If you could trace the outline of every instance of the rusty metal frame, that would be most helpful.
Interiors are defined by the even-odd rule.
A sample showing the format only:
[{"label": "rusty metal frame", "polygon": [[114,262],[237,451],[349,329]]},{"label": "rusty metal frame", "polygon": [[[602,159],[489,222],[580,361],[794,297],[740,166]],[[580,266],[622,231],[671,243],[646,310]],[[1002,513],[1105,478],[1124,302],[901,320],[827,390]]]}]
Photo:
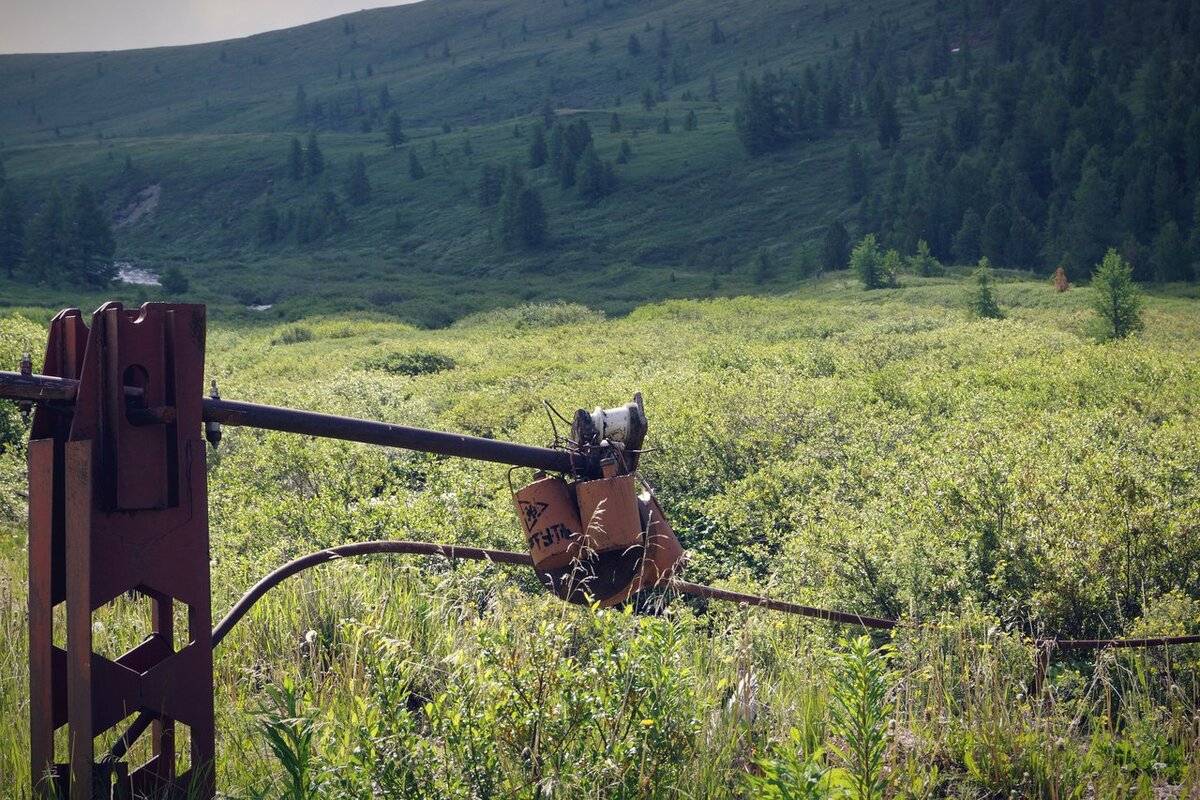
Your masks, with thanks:
[{"label": "rusty metal frame", "polygon": [[[77,309],[64,310],[51,323],[43,373],[77,383],[73,405],[42,402],[35,412],[28,454],[30,494],[29,605],[31,720],[31,776],[35,797],[213,797],[215,760],[206,460],[201,425],[205,337],[205,308],[198,305],[150,303],[134,311],[109,302],[94,313],[90,330]],[[150,598],[152,622],[141,644],[112,660],[94,652],[93,613],[128,592]],[[125,763],[95,762],[95,738],[139,712],[154,716],[150,760],[131,769]],[[180,724],[190,728],[189,770],[177,772],[176,732]],[[175,603],[188,607],[185,643],[176,651]],[[55,644],[55,607],[65,603],[65,649]],[[66,725],[69,744],[66,762],[55,757],[55,732]]]}]

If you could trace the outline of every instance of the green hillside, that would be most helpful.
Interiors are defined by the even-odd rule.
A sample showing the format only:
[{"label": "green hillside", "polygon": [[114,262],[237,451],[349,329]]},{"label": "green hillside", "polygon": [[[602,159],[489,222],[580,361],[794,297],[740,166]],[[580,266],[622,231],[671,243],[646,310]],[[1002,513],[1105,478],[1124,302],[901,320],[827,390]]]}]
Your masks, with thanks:
[{"label": "green hillside", "polygon": [[[1193,280],[1200,240],[1196,217],[1200,178],[1200,75],[1196,3],[911,2],[881,5],[691,0],[628,2],[427,0],[223,43],[111,53],[0,56],[0,158],[30,238],[49,197],[86,181],[115,225],[116,259],[159,272],[176,268],[190,284],[190,296],[232,313],[270,304],[269,317],[289,317],[314,310],[379,310],[422,325],[443,325],[469,312],[530,300],[566,299],[620,314],[650,299],[783,291],[817,271],[846,266],[822,252],[822,237],[836,220],[856,238],[870,231],[907,256],[923,239],[944,263],[972,264],[983,254],[995,265],[1048,271],[1062,264],[1074,280],[1084,279],[1108,246],[1121,248],[1142,281]],[[135,301],[164,291],[129,287],[89,292],[42,264],[30,244],[0,293],[10,303],[91,303],[115,292]],[[481,203],[481,178],[513,172],[546,209],[546,239],[514,247],[497,197]],[[588,196],[581,187],[583,154],[533,167],[529,149],[540,125],[549,141],[581,119],[587,122],[596,157],[613,179]],[[288,158],[295,138],[304,154],[314,133],[325,171],[291,177]],[[348,184],[359,155],[370,194],[355,195]],[[394,113],[405,141],[389,147]]]}]

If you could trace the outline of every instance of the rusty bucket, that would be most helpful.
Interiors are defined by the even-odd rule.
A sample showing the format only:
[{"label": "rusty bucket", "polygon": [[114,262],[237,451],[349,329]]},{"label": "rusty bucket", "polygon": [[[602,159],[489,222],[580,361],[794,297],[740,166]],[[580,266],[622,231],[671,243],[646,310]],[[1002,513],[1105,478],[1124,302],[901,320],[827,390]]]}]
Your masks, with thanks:
[{"label": "rusty bucket", "polygon": [[514,501],[536,569],[547,570],[565,566],[582,553],[584,528],[570,487],[561,477],[541,477],[532,483],[514,492]]},{"label": "rusty bucket", "polygon": [[580,519],[585,527],[584,543],[589,553],[600,554],[622,552],[641,544],[641,523],[633,474],[608,477],[577,484],[576,488],[579,506]]},{"label": "rusty bucket", "polygon": [[654,494],[647,486],[638,499],[646,549],[639,575],[635,583],[635,591],[666,587],[682,560],[683,548],[668,522]]}]

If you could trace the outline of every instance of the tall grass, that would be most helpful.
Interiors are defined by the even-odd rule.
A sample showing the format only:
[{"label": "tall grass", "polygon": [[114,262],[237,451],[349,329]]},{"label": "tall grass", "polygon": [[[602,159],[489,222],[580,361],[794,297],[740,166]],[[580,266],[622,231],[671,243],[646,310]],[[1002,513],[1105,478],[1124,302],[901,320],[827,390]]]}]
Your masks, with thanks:
[{"label": "tall grass", "polygon": [[[563,307],[492,315],[437,333],[369,318],[305,319],[311,338],[273,345],[281,330],[213,328],[208,366],[225,396],[540,443],[550,438],[541,399],[565,409],[625,401],[634,388],[646,394],[654,450],[642,463],[690,553],[689,577],[918,623],[883,639],[840,644],[847,630],[761,611],[669,597],[655,615],[568,607],[542,594],[532,574],[490,564],[388,558],[323,565],[267,595],[217,652],[218,784],[231,797],[408,797],[1183,797],[1198,790],[1197,652],[1152,650],[1055,661],[1042,693],[1034,693],[1034,636],[1050,632],[1151,635],[1195,631],[1199,614],[1194,533],[1200,523],[1197,405],[1199,329],[1193,299],[1151,298],[1145,332],[1129,342],[1099,345],[1088,334],[1082,292],[1055,293],[1049,284],[997,283],[1007,320],[985,324],[967,320],[954,281],[913,279],[869,297],[829,280],[791,298],[664,302],[614,321]],[[209,460],[214,616],[271,566],[306,551],[353,540],[403,538],[521,548],[502,467],[232,428]],[[0,775],[10,796],[28,796],[24,530],[10,512],[0,534]],[[95,615],[97,646],[118,653],[142,640],[146,603],[124,598]],[[20,512],[21,452],[13,445],[0,455],[1,493]],[[454,368],[391,371],[371,367],[398,354],[437,354]]]}]

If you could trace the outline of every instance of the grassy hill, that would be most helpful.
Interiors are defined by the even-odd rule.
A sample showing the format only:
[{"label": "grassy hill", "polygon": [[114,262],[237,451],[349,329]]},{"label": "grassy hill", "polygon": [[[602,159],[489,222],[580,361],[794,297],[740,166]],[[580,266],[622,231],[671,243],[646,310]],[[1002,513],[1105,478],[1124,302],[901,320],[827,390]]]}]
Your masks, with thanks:
[{"label": "grassy hill", "polygon": [[[29,216],[53,193],[87,181],[117,226],[117,258],[160,272],[175,266],[191,281],[191,296],[230,314],[269,304],[272,319],[319,310],[374,310],[435,327],[474,311],[530,300],[566,299],[620,314],[651,298],[781,292],[822,266],[821,236],[834,220],[909,254],[923,238],[943,261],[1048,268],[1065,263],[1078,281],[1110,246],[1121,246],[1142,280],[1187,281],[1200,254],[1200,228],[1193,213],[1200,184],[1200,87],[1194,32],[1200,21],[1186,3],[1157,2],[1143,7],[924,0],[895,4],[769,2],[746,5],[716,0],[502,0],[430,0],[221,43],[123,52],[0,56],[0,159]],[[609,196],[586,202],[550,165],[528,170],[530,141],[539,123],[588,121],[599,158],[614,163],[615,186]],[[535,249],[504,249],[497,210],[477,201],[482,170],[516,166],[548,210],[549,240]],[[786,144],[752,158],[739,137],[735,116],[748,84],[761,80],[781,116],[767,127]],[[0,286],[4,302],[90,303],[112,294],[32,285],[19,277]],[[328,168],[318,177],[293,181],[288,175],[289,147],[315,132]],[[361,154],[372,191],[368,202],[350,204],[346,179]],[[896,110],[900,141],[883,141],[878,120],[884,106]],[[399,149],[387,146],[388,119],[395,111],[408,139]],[[316,215],[328,223],[315,235],[301,235],[301,220]],[[851,144],[862,154],[856,180],[847,165]],[[774,263],[767,276],[752,267],[762,250]],[[264,237],[264,215],[278,215],[280,231]],[[156,293],[127,287],[119,291],[133,301]],[[416,155],[426,177],[410,178],[409,158]],[[615,163],[624,144],[629,163]]]},{"label": "grassy hill", "polygon": [[[846,4],[827,10],[817,4],[780,3],[743,5],[705,0],[630,3],[464,2],[454,0],[375,10],[228,43],[114,53],[0,57],[0,156],[31,213],[54,187],[88,181],[114,220],[126,219],[147,190],[160,192],[153,211],[117,229],[118,257],[159,271],[177,265],[191,281],[194,297],[228,308],[273,303],[272,313],[287,316],[315,308],[381,310],[423,324],[443,324],[470,311],[528,300],[563,298],[621,313],[653,297],[726,295],[751,288],[749,262],[759,247],[769,247],[780,265],[775,282],[756,289],[771,292],[794,283],[797,247],[818,239],[831,219],[845,215],[842,166],[846,139],[871,140],[873,121],[851,118],[837,134],[796,151],[761,159],[747,158],[731,124],[739,74],[844,60],[831,46],[882,18],[913,43],[932,22],[932,3],[915,3],[893,13]],[[617,167],[617,192],[593,207],[564,190],[546,167],[527,176],[549,206],[550,246],[543,251],[506,253],[499,247],[495,212],[475,202],[481,165],[526,163],[531,132],[548,100],[562,119],[588,118],[602,159],[615,160],[622,139],[633,147],[629,164]],[[346,206],[347,228],[313,243],[257,244],[256,213],[268,200],[285,213],[330,189],[340,196],[351,157],[365,155],[374,198],[366,207]],[[284,177],[289,141],[315,128],[330,168],[320,185],[292,184]],[[387,148],[379,92],[386,86],[427,174],[420,182],[408,178],[407,151]],[[10,302],[89,302],[112,293],[85,294],[4,284]],[[297,120],[295,96],[299,85],[323,116]],[[640,104],[640,92],[650,86],[667,98],[648,111]],[[665,58],[655,50],[664,25],[671,45]],[[905,121],[924,126],[934,110],[926,108]],[[697,113],[698,130],[682,131],[688,110]],[[654,133],[665,115],[674,120],[670,135]],[[628,52],[631,34],[643,43],[640,57]],[[608,132],[613,112],[621,116],[621,134]],[[714,19],[726,41],[710,41]],[[718,100],[680,98],[707,98],[714,79]],[[363,114],[351,113],[360,96]],[[881,171],[884,156],[870,156]]]}]

